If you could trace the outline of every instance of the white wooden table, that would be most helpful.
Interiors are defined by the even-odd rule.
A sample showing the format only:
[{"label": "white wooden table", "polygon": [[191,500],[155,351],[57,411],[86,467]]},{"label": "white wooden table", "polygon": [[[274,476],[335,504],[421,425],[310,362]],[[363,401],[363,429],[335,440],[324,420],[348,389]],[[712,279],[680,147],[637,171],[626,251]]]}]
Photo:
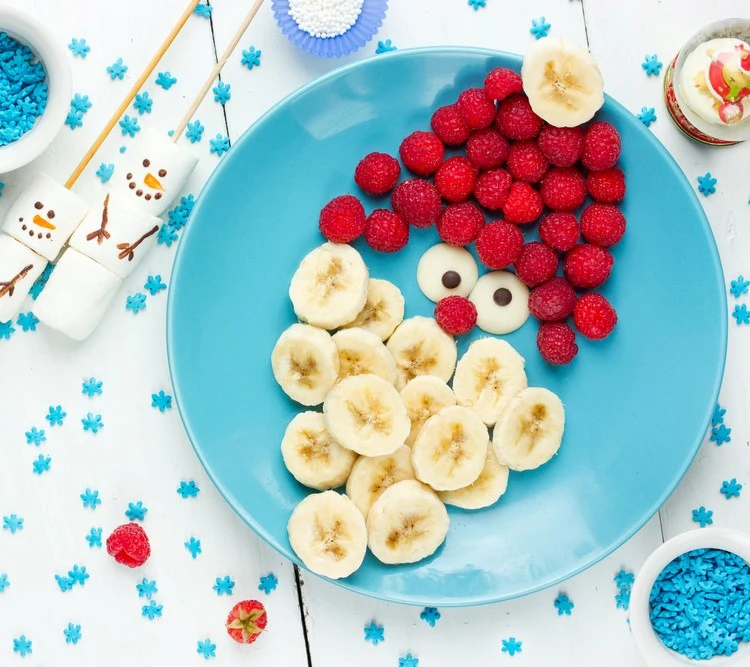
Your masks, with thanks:
[{"label": "white wooden table", "polygon": [[[235,515],[212,486],[190,447],[175,409],[162,414],[151,406],[151,393],[170,389],[164,338],[166,293],[148,297],[146,310],[135,316],[124,309],[126,295],[142,291],[147,274],[159,274],[168,282],[174,250],[160,245],[127,281],[104,323],[86,344],[76,345],[46,330],[24,333],[19,326],[10,340],[0,340],[0,517],[14,513],[25,518],[23,531],[0,530],[0,575],[6,573],[11,584],[0,595],[0,665],[14,664],[13,639],[24,634],[34,647],[22,664],[56,666],[204,664],[196,642],[209,638],[216,646],[214,663],[228,665],[399,666],[399,658],[411,653],[422,667],[455,664],[500,665],[510,660],[529,665],[633,667],[642,664],[629,635],[626,612],[615,608],[613,575],[622,567],[635,570],[664,539],[694,527],[691,510],[703,504],[713,511],[714,524],[750,530],[750,486],[729,502],[718,491],[723,480],[733,478],[750,485],[747,331],[730,320],[729,356],[721,400],[732,441],[719,448],[707,439],[684,481],[658,515],[612,556],[559,587],[507,603],[478,608],[442,610],[434,629],[420,618],[420,609],[382,603],[344,591],[296,569],[259,540]],[[607,91],[636,113],[644,106],[656,108],[657,121],[650,128],[675,156],[691,182],[709,170],[718,180],[715,194],[702,200],[717,238],[727,279],[750,274],[750,181],[741,165],[750,158],[750,144],[713,150],[686,140],[672,124],[662,102],[661,77],[647,77],[640,66],[646,54],[656,53],[665,66],[689,34],[711,20],[747,14],[746,0],[582,0],[490,0],[476,12],[462,0],[391,0],[392,8],[376,40],[349,59],[340,62],[314,59],[296,50],[277,29],[267,2],[242,44],[262,49],[262,65],[248,72],[236,53],[221,77],[232,85],[232,99],[224,108],[209,98],[196,115],[207,128],[202,142],[193,146],[203,158],[187,190],[196,194],[219,160],[208,152],[208,139],[221,132],[235,139],[268,108],[297,87],[350,60],[372,56],[379,38],[402,48],[445,44],[484,46],[522,53],[531,42],[530,20],[545,16],[552,34],[587,43],[602,67]],[[93,105],[79,130],[65,128],[50,150],[29,168],[4,177],[0,216],[32,173],[40,168],[61,179],[67,176],[183,8],[184,0],[67,0],[1,0],[45,15],[64,40],[85,37],[92,49],[86,59],[72,58],[75,91],[89,95]],[[165,131],[174,126],[248,8],[250,0],[213,0],[213,20],[193,16],[158,70],[170,70],[179,80],[169,92],[148,83],[154,112],[140,120]],[[124,521],[128,502],[140,500],[150,510],[144,522],[155,554],[141,571],[128,572],[84,539],[92,527],[110,528]],[[233,645],[222,626],[232,602],[249,597],[263,598],[270,617],[269,630],[252,648]],[[93,173],[100,162],[116,162],[119,147],[133,140],[113,134],[77,188],[89,198],[101,187]],[[135,585],[143,577],[157,580],[162,618],[145,619]],[[52,575],[66,573],[75,564],[85,565],[91,576],[84,586],[62,594]],[[120,56],[130,68],[124,82],[111,82],[104,69]],[[90,412],[102,415],[105,428],[97,435],[82,432],[80,419]],[[571,616],[558,617],[552,601],[563,591],[576,603]],[[50,428],[45,419],[48,407],[60,404],[68,414],[63,426]],[[93,375],[104,383],[101,397],[83,397],[80,383]],[[384,627],[384,643],[365,643],[363,628],[373,620]],[[219,596],[211,589],[217,576],[235,580],[234,597]],[[32,427],[45,428],[47,440],[40,448],[26,444],[24,433]],[[98,490],[102,503],[96,510],[84,509],[80,497],[87,487]],[[257,589],[259,577],[273,571],[279,587],[267,596]],[[512,658],[501,650],[501,640],[512,636],[523,642],[523,651]],[[201,487],[197,498],[182,499],[174,490],[187,479]],[[50,471],[32,475],[32,463],[41,451],[52,458]],[[66,644],[63,630],[70,623],[82,626],[78,645]],[[193,560],[183,545],[191,536],[201,540],[202,552]]]}]

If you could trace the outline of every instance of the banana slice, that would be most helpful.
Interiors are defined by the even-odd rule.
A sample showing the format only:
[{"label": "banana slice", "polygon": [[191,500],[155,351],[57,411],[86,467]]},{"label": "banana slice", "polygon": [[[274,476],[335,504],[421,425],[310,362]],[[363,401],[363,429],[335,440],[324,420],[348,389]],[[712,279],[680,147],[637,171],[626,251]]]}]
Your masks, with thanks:
[{"label": "banana slice", "polygon": [[277,382],[289,397],[305,406],[314,406],[322,403],[336,382],[339,372],[339,354],[335,343],[327,331],[305,324],[293,324],[282,333],[273,349],[271,357],[273,373]]},{"label": "banana slice", "polygon": [[488,337],[474,341],[458,362],[452,388],[458,405],[472,408],[487,426],[494,426],[505,407],[519,392],[527,387],[528,383],[524,368],[525,360],[510,344],[503,340]]},{"label": "banana slice", "polygon": [[527,320],[530,314],[528,306],[529,296],[529,289],[515,274],[504,271],[495,271],[483,275],[476,284],[469,297],[477,310],[477,326],[485,332],[500,335],[510,333],[520,328]]},{"label": "banana slice", "polygon": [[533,111],[551,125],[559,127],[575,127],[590,120],[604,103],[602,75],[596,62],[585,47],[554,37],[548,37],[537,40],[524,57],[521,73],[524,91],[527,95]]},{"label": "banana slice", "polygon": [[406,446],[401,446],[393,454],[375,457],[359,457],[354,464],[346,484],[346,493],[366,518],[374,501],[390,486],[401,481],[415,478],[411,460],[411,450]]},{"label": "banana slice", "polygon": [[565,419],[564,407],[558,396],[546,389],[532,387],[523,390],[508,404],[496,424],[493,435],[493,448],[500,463],[506,465],[512,470],[521,471],[534,469],[549,461],[559,449],[564,431]]},{"label": "banana slice", "polygon": [[397,369],[393,358],[379,337],[374,334],[359,328],[341,329],[332,337],[339,353],[339,380],[350,376],[366,374],[373,374],[381,377],[392,384],[395,384],[397,377]]},{"label": "banana slice", "polygon": [[378,456],[391,454],[404,444],[410,430],[410,422],[402,400],[397,390],[387,381],[375,375],[368,374],[348,377],[338,383],[330,392],[326,398],[323,406],[326,428],[334,439],[342,446],[364,456]]},{"label": "banana slice", "polygon": [[309,411],[298,414],[287,427],[281,446],[282,457],[287,468],[297,481],[306,486],[319,490],[333,489],[344,484],[347,480],[357,457],[355,453],[338,445],[325,428],[323,413]]},{"label": "banana slice", "polygon": [[396,362],[398,373],[396,388],[403,389],[407,382],[420,375],[434,375],[447,382],[452,375],[456,365],[457,351],[454,339],[444,332],[433,318],[417,316],[405,320],[398,326],[387,342],[387,347]]},{"label": "banana slice", "polygon": [[437,491],[447,491],[460,489],[473,483],[479,476],[485,464],[489,438],[487,428],[474,411],[464,407],[453,406],[445,408],[428,420],[421,429],[412,448],[412,463],[417,479],[427,484]]},{"label": "banana slice", "polygon": [[415,480],[404,480],[394,484],[384,491],[373,504],[368,514],[367,521],[368,544],[373,554],[384,564],[400,564],[417,562],[433,554],[445,539],[449,526],[449,517],[444,505],[430,488]]},{"label": "banana slice", "polygon": [[355,249],[348,245],[327,242],[312,251],[305,256],[296,271],[290,284],[289,295],[296,314],[301,320],[324,329],[335,329],[354,320],[363,308],[366,302],[369,277],[368,270],[361,256]]},{"label": "banana slice", "polygon": [[367,299],[364,307],[353,322],[346,324],[344,328],[359,327],[376,335],[383,341],[387,340],[404,318],[405,302],[403,295],[397,286],[388,281],[380,279],[370,279],[368,284]]},{"label": "banana slice", "polygon": [[456,398],[450,387],[438,377],[429,375],[423,375],[411,379],[401,391],[401,395],[409,417],[411,421],[411,430],[406,442],[408,446],[412,445],[425,422],[431,417],[442,409],[456,404]]},{"label": "banana slice", "polygon": [[296,506],[289,520],[287,528],[291,547],[307,568],[314,573],[333,579],[347,577],[358,569],[363,562],[367,546],[367,533],[365,521],[360,512],[349,498],[334,491],[327,491],[309,495]]},{"label": "banana slice", "polygon": [[493,449],[489,446],[484,467],[477,480],[467,487],[453,491],[442,491],[438,493],[439,498],[446,504],[469,510],[474,510],[488,507],[496,503],[505,492],[507,488],[509,473],[509,468],[499,463]]}]

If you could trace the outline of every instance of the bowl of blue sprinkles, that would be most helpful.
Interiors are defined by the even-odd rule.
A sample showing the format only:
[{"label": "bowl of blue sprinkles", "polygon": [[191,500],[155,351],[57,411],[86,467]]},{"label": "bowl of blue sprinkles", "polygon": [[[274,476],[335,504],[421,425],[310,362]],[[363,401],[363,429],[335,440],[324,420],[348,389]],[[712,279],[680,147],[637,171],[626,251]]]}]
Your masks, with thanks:
[{"label": "bowl of blue sprinkles", "polygon": [[64,46],[45,25],[42,20],[24,11],[7,6],[0,6],[0,173],[7,173],[27,164],[44,152],[63,126],[70,100],[72,87],[70,67]]},{"label": "bowl of blue sprinkles", "polygon": [[634,640],[649,667],[675,667],[688,664],[746,665],[750,663],[750,535],[729,529],[707,528],[684,533],[666,542],[649,557],[636,578],[630,601],[630,624]]},{"label": "bowl of blue sprinkles", "polygon": [[304,51],[316,56],[329,58],[346,56],[361,48],[372,39],[381,26],[388,7],[388,0],[272,0],[272,9],[277,23],[289,40]]}]

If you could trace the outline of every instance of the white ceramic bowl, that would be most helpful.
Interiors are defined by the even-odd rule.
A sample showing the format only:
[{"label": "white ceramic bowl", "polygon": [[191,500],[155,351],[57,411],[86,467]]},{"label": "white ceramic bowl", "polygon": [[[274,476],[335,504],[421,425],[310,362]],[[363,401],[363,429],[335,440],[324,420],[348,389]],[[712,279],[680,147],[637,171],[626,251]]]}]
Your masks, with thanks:
[{"label": "white ceramic bowl", "polygon": [[687,665],[717,666],[725,667],[750,664],[750,644],[742,642],[737,652],[731,656],[718,656],[709,660],[691,660],[680,654],[665,647],[654,631],[650,619],[650,610],[649,597],[655,581],[661,572],[672,560],[685,553],[696,549],[709,548],[719,549],[734,553],[750,563],[750,535],[738,531],[718,528],[704,528],[690,531],[679,535],[661,545],[646,561],[636,577],[630,600],[630,625],[633,637],[642,656],[649,667],[683,667]]},{"label": "white ceramic bowl", "polygon": [[69,60],[65,47],[59,39],[45,26],[41,19],[21,10],[8,6],[0,5],[0,32],[5,32],[21,43],[28,45],[42,63],[46,71],[48,87],[48,99],[46,108],[33,127],[17,141],[0,147],[0,174],[9,172],[28,164],[46,150],[62,127],[69,110],[72,87],[72,80]]}]

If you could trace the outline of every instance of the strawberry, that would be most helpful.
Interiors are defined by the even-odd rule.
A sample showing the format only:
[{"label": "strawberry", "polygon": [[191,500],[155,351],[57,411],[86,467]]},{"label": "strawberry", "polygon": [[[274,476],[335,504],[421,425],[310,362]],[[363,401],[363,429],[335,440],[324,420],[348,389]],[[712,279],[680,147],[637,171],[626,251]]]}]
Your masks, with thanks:
[{"label": "strawberry", "polygon": [[256,600],[245,600],[238,603],[233,607],[228,616],[226,622],[227,631],[230,637],[239,644],[251,644],[255,642],[260,634],[267,626],[268,618],[264,605],[260,602]]}]

